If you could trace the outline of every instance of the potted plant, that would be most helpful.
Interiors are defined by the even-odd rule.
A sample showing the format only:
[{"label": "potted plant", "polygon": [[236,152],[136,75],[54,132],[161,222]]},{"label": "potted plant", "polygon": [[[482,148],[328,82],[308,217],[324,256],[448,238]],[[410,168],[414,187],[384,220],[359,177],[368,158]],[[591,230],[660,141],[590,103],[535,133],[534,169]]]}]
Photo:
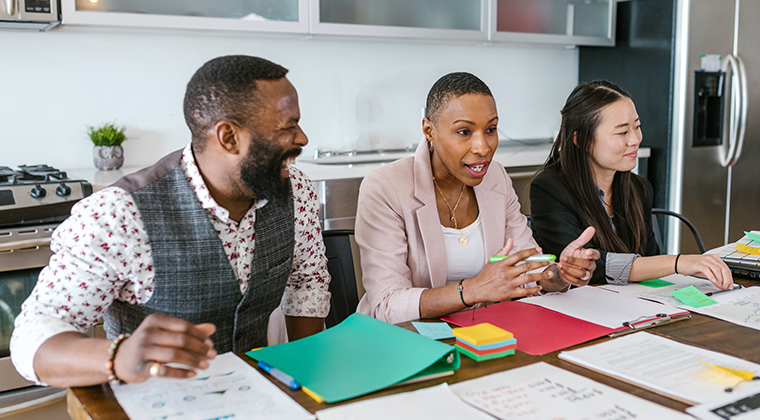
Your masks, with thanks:
[{"label": "potted plant", "polygon": [[118,169],[122,166],[124,161],[123,152],[121,145],[123,141],[127,139],[125,132],[125,127],[117,128],[114,123],[106,123],[99,127],[87,126],[88,134],[94,145],[93,152],[94,163],[97,168],[101,170],[113,170]]}]

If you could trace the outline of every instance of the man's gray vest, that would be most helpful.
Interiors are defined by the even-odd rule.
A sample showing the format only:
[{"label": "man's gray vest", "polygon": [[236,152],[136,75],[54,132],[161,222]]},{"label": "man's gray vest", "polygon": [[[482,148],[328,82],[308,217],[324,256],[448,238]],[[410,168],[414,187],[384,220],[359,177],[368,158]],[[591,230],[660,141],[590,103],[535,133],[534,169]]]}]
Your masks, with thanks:
[{"label": "man's gray vest", "polygon": [[239,283],[217,233],[180,165],[181,150],[169,154],[155,165],[121,179],[114,184],[130,193],[138,209],[148,235],[152,252],[155,281],[151,298],[144,305],[132,305],[116,299],[105,314],[105,329],[109,337],[134,331],[146,316],[153,313],[159,313],[187,320],[194,324],[208,322],[215,324],[218,330],[211,337],[218,353],[230,351],[239,352],[267,345],[266,333],[270,314],[279,304],[291,272],[294,247],[294,227],[292,191],[280,201],[271,200],[256,213],[255,230],[255,251],[251,263],[251,278],[245,295],[241,294]]}]

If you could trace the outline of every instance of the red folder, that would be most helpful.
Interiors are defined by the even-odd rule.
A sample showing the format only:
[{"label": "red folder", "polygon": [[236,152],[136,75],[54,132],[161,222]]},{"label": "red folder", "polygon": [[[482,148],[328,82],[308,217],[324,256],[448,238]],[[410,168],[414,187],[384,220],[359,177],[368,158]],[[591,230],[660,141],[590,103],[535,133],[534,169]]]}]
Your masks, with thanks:
[{"label": "red folder", "polygon": [[440,319],[464,327],[487,322],[513,333],[517,341],[517,349],[532,355],[540,355],[560,350],[625,329],[625,327],[614,329],[592,323],[535,305],[514,301],[509,301],[490,305],[450,315]]}]

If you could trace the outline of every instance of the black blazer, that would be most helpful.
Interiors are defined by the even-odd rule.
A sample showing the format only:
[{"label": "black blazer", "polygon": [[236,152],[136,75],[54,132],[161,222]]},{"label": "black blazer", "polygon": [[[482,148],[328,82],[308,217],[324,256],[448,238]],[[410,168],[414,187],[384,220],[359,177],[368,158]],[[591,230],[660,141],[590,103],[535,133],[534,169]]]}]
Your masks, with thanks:
[{"label": "black blazer", "polygon": [[[548,168],[538,174],[531,184],[530,190],[531,212],[533,236],[545,253],[550,253],[559,256],[565,247],[574,240],[590,225],[582,215],[570,195],[569,188],[556,168]],[[642,199],[647,238],[643,256],[660,255],[660,250],[653,233],[651,212],[652,208],[653,190],[649,181],[634,174],[642,183],[634,182]],[[602,257],[596,261],[596,269],[589,284],[608,284],[605,276],[606,268],[605,266],[607,251],[599,248],[596,239],[592,239],[585,247],[598,249]]]}]

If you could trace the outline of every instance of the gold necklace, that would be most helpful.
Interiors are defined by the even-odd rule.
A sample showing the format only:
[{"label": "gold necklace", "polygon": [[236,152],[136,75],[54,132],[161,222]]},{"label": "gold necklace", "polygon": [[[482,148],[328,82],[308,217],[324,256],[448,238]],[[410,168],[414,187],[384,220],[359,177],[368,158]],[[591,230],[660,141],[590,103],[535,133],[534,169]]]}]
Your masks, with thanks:
[{"label": "gold necklace", "polygon": [[450,219],[454,225],[454,229],[459,230],[460,235],[459,242],[462,246],[466,245],[468,243],[468,239],[463,235],[462,231],[458,229],[458,225],[456,220],[455,213],[464,191],[465,185],[463,182],[462,188],[459,195],[457,200],[453,208],[449,204],[445,196],[439,186],[434,176],[433,177],[434,183],[438,191],[442,197],[446,206],[449,210],[450,214]]}]

